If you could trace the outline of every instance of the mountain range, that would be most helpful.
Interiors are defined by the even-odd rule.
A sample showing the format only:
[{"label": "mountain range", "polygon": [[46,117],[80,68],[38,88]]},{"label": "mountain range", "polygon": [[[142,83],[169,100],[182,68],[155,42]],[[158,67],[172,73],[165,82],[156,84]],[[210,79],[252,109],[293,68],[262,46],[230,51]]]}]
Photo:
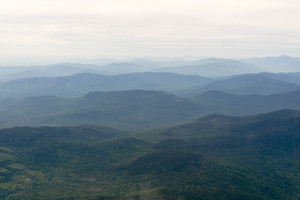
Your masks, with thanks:
[{"label": "mountain range", "polygon": [[225,78],[211,82],[202,86],[196,86],[183,90],[175,91],[175,94],[182,95],[187,95],[200,94],[204,92],[211,91],[221,91],[229,93],[238,94],[261,94],[265,95],[282,93],[294,91],[300,89],[300,86],[297,81],[299,81],[294,77],[290,78],[286,75],[281,75],[273,74],[269,73],[265,75],[263,72],[258,74],[245,74],[237,76]]},{"label": "mountain range", "polygon": [[71,125],[92,124],[112,126],[120,128],[132,129],[164,126],[189,120],[201,115],[201,110],[197,105],[186,100],[166,92],[151,91],[131,90],[133,91],[105,92],[93,92],[74,99],[51,96],[33,97],[15,100],[10,99],[1,101],[0,112],[0,127],[27,126],[56,125]]},{"label": "mountain range", "polygon": [[81,59],[74,60],[73,63],[60,63],[51,65],[39,66],[0,66],[0,82],[8,81],[10,80],[37,77],[67,76],[79,73],[96,73],[104,75],[116,75],[137,72],[169,72],[190,75],[197,75],[211,77],[229,76],[247,73],[251,73],[268,72],[272,73],[285,72],[299,72],[300,59],[296,57],[282,56],[278,57],[267,57],[263,58],[241,59],[207,58],[203,59],[171,58],[151,58],[151,57],[128,59],[125,61],[113,59],[79,60]]},{"label": "mountain range", "polygon": [[248,59],[244,59],[243,61],[254,65],[262,68],[267,72],[272,72],[276,73],[281,72],[299,72],[300,66],[300,58],[298,57],[292,57],[284,55],[276,57],[265,57]]},{"label": "mountain range", "polygon": [[71,97],[80,96],[93,91],[109,91],[132,90],[138,89],[147,90],[167,90],[167,91],[194,86],[195,85],[203,85],[211,81],[211,79],[198,76],[190,76],[168,73],[134,73],[121,75],[107,76],[91,73],[76,74],[74,75],[62,77],[42,77],[13,80],[0,84],[0,92],[1,90],[0,98],[13,98],[33,96],[53,95],[67,97]]},{"label": "mountain range", "polygon": [[[206,200],[219,199],[275,199],[300,199],[299,167],[300,121],[299,111],[287,110],[282,110],[266,114],[244,117],[232,117],[220,115],[211,115],[183,125],[154,131],[126,132],[104,127],[90,126],[68,127],[42,127],[38,128],[22,127],[7,129],[0,129],[0,198],[5,199],[118,199],[153,199],[164,200],[189,199],[193,200],[200,199]],[[148,137],[153,140],[144,140]]]},{"label": "mountain range", "polygon": [[203,112],[210,114],[214,113],[219,114],[231,115],[238,116],[254,114],[273,111],[286,108],[293,109],[300,109],[299,100],[300,102],[300,91],[295,91],[287,93],[267,95],[259,95],[255,94],[251,95],[239,95],[233,94],[217,91],[211,91],[187,98],[191,101],[195,103],[201,107]]},{"label": "mountain range", "polygon": [[265,200],[300,199],[300,73],[298,68],[300,61],[297,57],[282,56],[239,60],[214,58],[202,59],[172,58],[145,58],[121,60],[96,59],[90,64],[63,63],[45,66],[13,67],[0,67],[0,199],[6,200],[15,199],[41,199],[138,200],[210,200],[214,199],[227,200]]},{"label": "mountain range", "polygon": [[300,89],[300,76],[296,73],[282,73],[276,74],[270,73],[246,74],[235,76],[224,77],[215,79],[193,75],[184,75],[171,73],[157,72],[146,72],[144,73],[134,73],[118,75],[103,75],[92,73],[87,73],[75,74],[70,76],[54,77],[41,77],[13,80],[0,84],[1,93],[0,98],[20,98],[34,96],[39,96],[52,95],[66,97],[78,97],[93,91],[114,91],[137,90],[148,90],[167,91],[182,96],[190,96],[209,91],[222,91],[227,93],[240,94],[260,94],[264,95],[285,93],[298,90]]},{"label": "mountain range", "polygon": [[242,74],[247,73],[255,73],[263,71],[263,70],[259,68],[254,65],[235,60],[226,59],[210,58],[211,59],[206,59],[195,61],[191,63],[188,65],[177,67],[169,67],[161,68],[154,70],[157,72],[169,72],[182,74],[189,75],[197,75],[209,77],[215,77],[226,76]]},{"label": "mountain range", "polygon": [[267,95],[239,95],[216,91],[211,91],[203,93],[199,95],[189,96],[185,98],[176,96],[171,93],[159,91],[130,90],[132,91],[96,92],[91,92],[81,97],[71,98],[66,98],[53,96],[30,97],[23,99],[8,99],[0,101],[0,127],[29,126],[56,125],[75,125],[90,124],[111,126],[124,129],[138,129],[163,127],[174,124],[182,123],[203,116],[210,114],[222,114],[235,116],[239,116],[269,112],[281,109],[300,109],[300,94],[299,90],[287,93]]}]

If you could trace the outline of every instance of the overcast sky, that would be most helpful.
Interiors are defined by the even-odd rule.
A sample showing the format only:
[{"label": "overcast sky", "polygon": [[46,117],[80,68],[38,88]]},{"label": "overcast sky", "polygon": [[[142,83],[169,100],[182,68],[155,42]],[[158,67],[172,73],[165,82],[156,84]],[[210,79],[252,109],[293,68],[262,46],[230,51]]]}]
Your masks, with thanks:
[{"label": "overcast sky", "polygon": [[285,54],[292,56],[300,56],[300,0],[146,0],[0,0],[0,64],[19,64],[33,62],[64,60],[71,58],[91,58],[129,56],[149,56],[160,57],[164,56],[235,57],[273,56]]}]

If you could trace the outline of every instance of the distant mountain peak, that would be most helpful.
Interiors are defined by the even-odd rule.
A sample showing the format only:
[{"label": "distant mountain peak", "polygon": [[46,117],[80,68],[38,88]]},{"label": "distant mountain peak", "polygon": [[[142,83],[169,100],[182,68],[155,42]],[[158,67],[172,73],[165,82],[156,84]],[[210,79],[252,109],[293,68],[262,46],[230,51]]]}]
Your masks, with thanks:
[{"label": "distant mountain peak", "polygon": [[283,58],[292,58],[289,56],[285,55],[281,55],[278,57]]}]

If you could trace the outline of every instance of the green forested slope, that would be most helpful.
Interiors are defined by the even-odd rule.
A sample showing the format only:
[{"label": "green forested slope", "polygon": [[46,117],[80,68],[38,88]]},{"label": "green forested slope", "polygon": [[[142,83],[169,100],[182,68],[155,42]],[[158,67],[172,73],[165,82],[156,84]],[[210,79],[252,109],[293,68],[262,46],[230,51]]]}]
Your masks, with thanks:
[{"label": "green forested slope", "polygon": [[300,193],[300,120],[299,111],[284,110],[266,114],[236,118],[216,115],[205,117],[185,125],[159,131],[125,132],[103,127],[86,126],[76,127],[52,127],[30,128],[23,127],[0,130],[0,194],[1,199],[169,199],[292,199],[300,199]]}]

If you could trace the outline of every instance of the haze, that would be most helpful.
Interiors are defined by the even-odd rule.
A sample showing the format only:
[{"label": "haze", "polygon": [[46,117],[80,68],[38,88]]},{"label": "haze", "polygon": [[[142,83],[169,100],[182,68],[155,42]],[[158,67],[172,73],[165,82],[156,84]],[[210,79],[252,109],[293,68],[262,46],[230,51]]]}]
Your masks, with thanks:
[{"label": "haze", "polygon": [[275,56],[284,54],[292,56],[299,56],[300,44],[300,28],[298,24],[300,20],[300,2],[296,0],[257,0],[247,1],[229,0],[225,1],[217,0],[204,1],[194,0],[154,0],[150,1],[140,0],[103,0],[99,1],[93,0],[42,0],[2,0],[0,11],[0,65],[23,65],[53,63],[77,58],[124,57],[128,56],[133,57],[148,56],[159,57],[164,56],[231,57],[235,58],[240,57]]}]

